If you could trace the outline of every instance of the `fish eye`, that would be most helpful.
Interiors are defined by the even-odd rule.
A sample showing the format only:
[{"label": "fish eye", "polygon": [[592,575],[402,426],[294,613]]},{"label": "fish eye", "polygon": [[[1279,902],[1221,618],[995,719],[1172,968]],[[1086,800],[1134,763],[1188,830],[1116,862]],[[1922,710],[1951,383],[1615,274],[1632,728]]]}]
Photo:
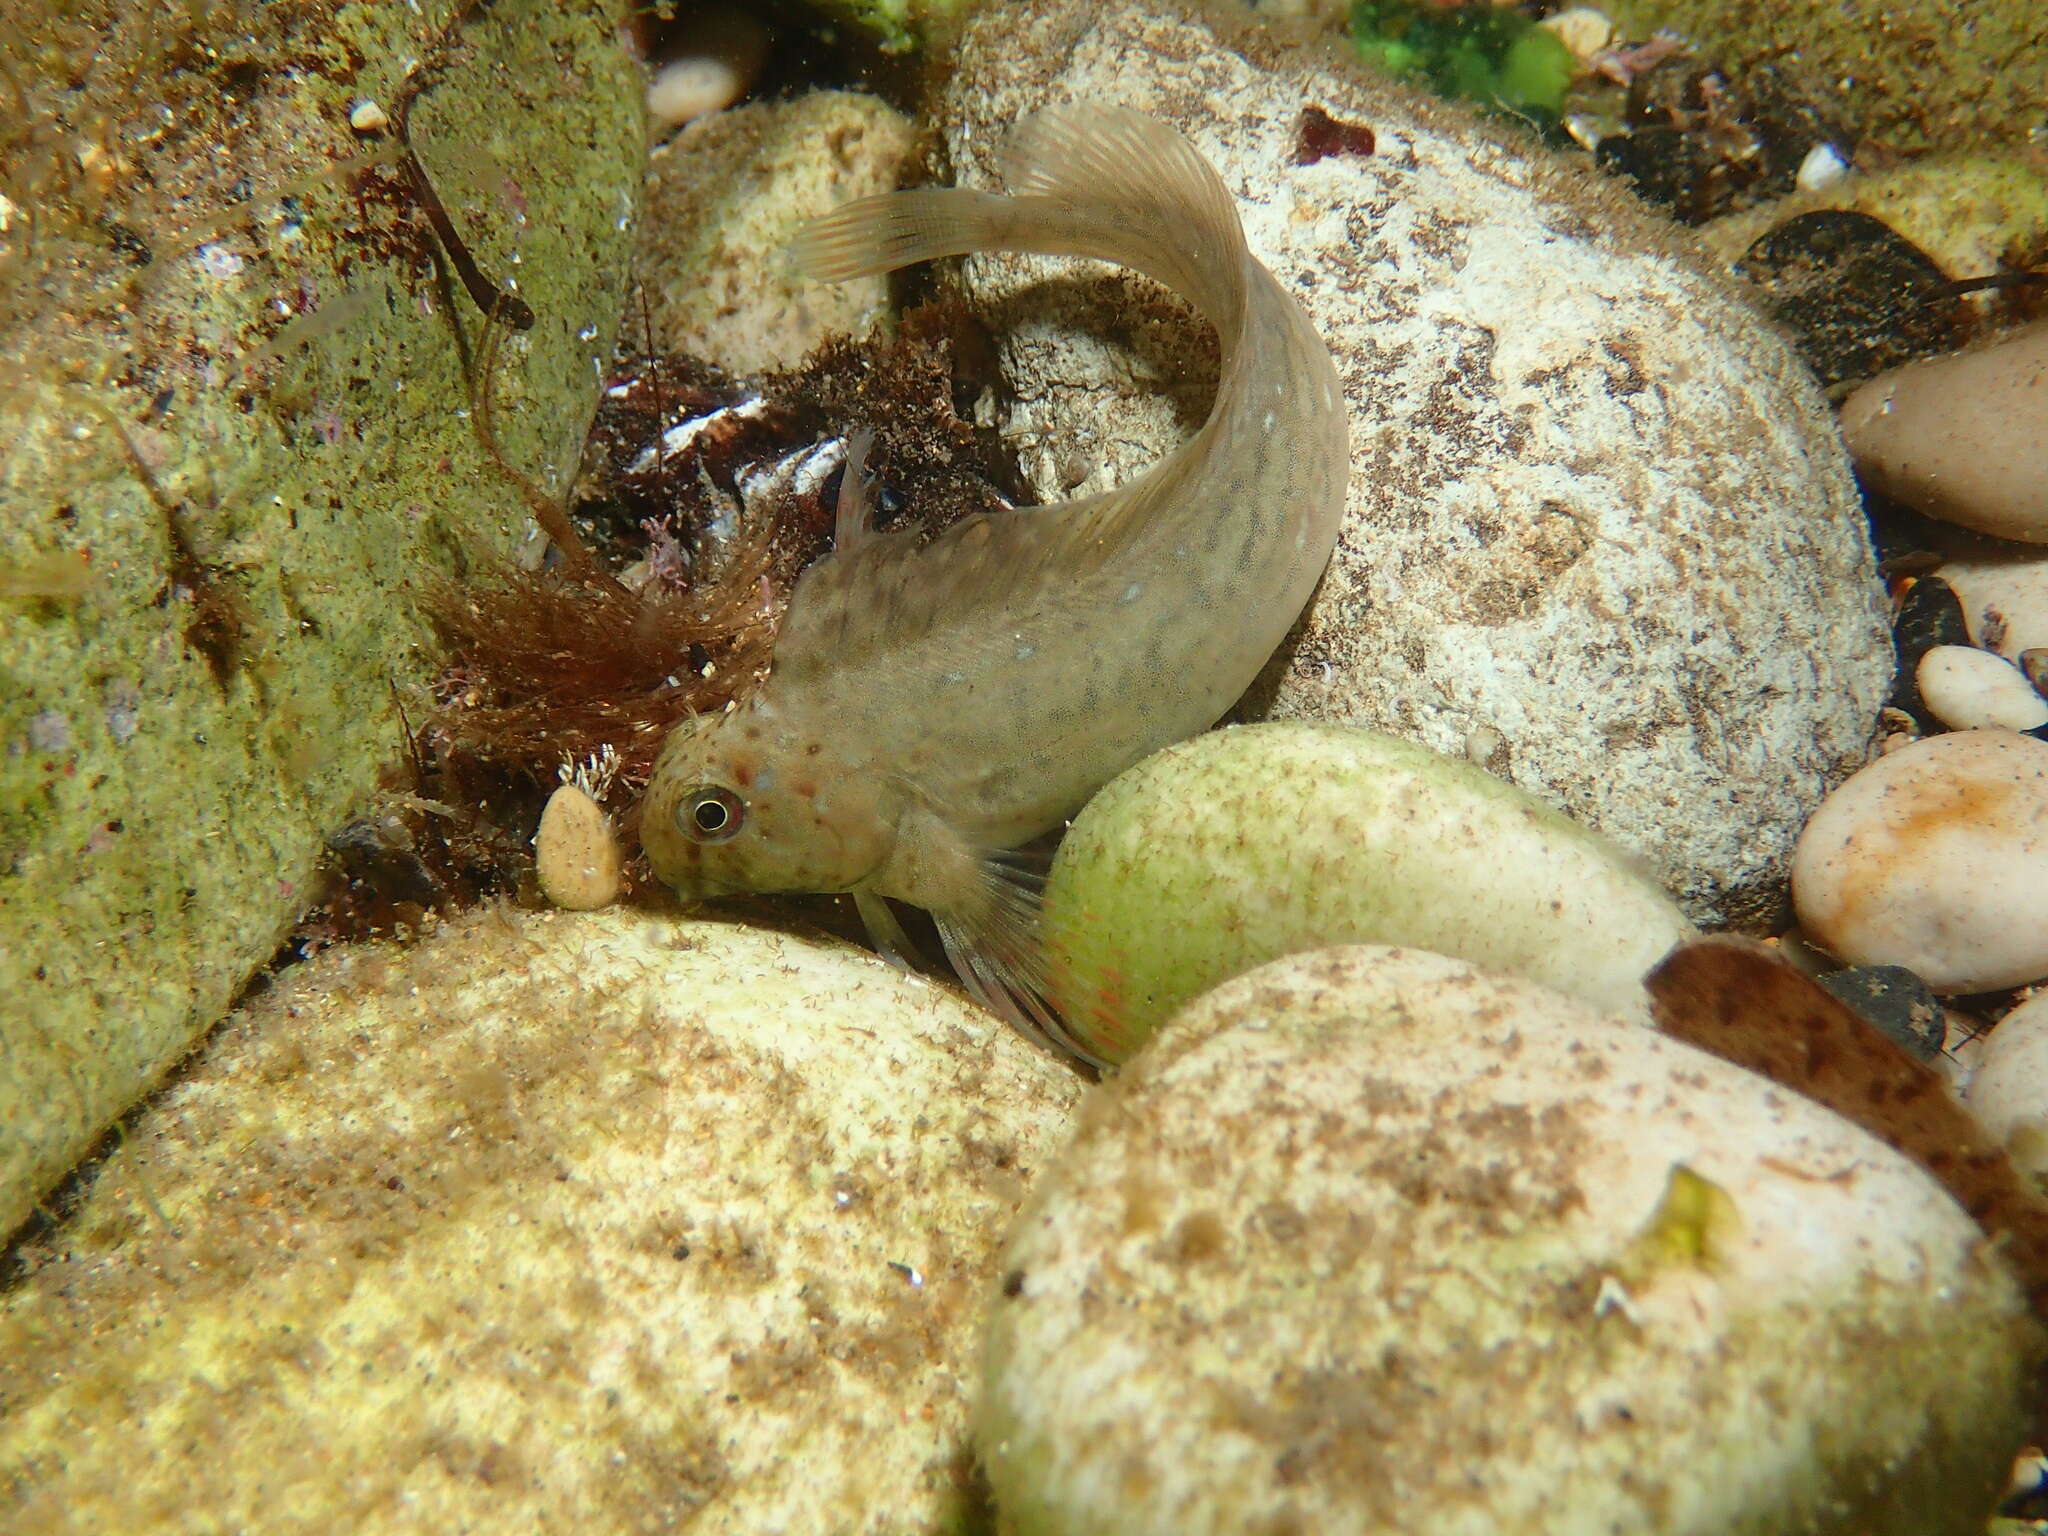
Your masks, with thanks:
[{"label": "fish eye", "polygon": [[728,840],[739,832],[744,824],[746,812],[745,803],[733,792],[721,786],[705,785],[687,791],[675,810],[675,820],[679,830],[691,840],[702,843],[716,843]]}]

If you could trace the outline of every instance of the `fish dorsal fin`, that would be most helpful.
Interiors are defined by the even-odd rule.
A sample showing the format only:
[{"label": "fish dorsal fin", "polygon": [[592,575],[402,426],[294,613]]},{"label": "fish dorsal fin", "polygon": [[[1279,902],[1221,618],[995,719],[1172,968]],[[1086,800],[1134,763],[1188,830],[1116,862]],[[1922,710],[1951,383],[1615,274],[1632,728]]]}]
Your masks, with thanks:
[{"label": "fish dorsal fin", "polygon": [[833,553],[839,555],[850,553],[875,533],[866,482],[866,462],[875,440],[873,429],[861,428],[847,437],[841,484],[836,503]]},{"label": "fish dorsal fin", "polygon": [[866,534],[849,550],[824,557],[807,569],[790,601],[776,645],[777,664],[847,670],[883,647],[901,648],[953,629],[975,635],[1001,628],[1003,615],[1047,596],[1062,596],[1120,552],[1129,535],[1152,520],[1147,476],[1105,495],[1046,506],[971,516],[921,547],[916,528]]}]

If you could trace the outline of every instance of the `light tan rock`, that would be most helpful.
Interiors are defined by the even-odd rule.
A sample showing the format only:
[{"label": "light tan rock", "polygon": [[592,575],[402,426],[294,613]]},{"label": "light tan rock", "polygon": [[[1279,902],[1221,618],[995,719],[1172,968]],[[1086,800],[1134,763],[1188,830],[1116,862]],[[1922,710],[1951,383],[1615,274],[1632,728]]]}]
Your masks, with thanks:
[{"label": "light tan rock", "polygon": [[1985,539],[1981,547],[1960,552],[1935,572],[1951,585],[1961,602],[1970,637],[1975,644],[2017,662],[2024,651],[2048,646],[2048,554],[2017,551],[2011,545],[1993,549]]},{"label": "light tan rock", "polygon": [[1912,743],[1875,760],[1833,793],[1803,830],[1793,863],[1793,895],[1801,923],[1808,934],[1848,964],[1906,965],[1938,992],[1962,994],[2022,984],[2048,976],[2048,769],[2048,743],[2001,729],[1956,731]]},{"label": "light tan rock", "polygon": [[637,263],[658,345],[668,351],[692,354],[739,374],[793,365],[827,338],[859,331],[880,313],[886,294],[885,279],[872,278],[830,288],[802,282],[783,255],[800,224],[842,202],[891,189],[913,142],[908,119],[874,97],[850,92],[819,92],[790,101],[753,103],[696,119],[653,154],[648,167],[647,206]]},{"label": "light tan rock", "polygon": [[[1793,836],[1826,787],[1860,764],[1894,664],[1862,510],[1831,416],[1804,367],[1729,284],[1619,189],[1364,72],[1160,0],[1105,8],[1083,0],[1029,0],[976,13],[937,115],[959,181],[992,187],[1009,125],[1049,100],[1110,100],[1163,116],[1189,135],[1230,186],[1255,254],[1299,297],[1333,350],[1352,410],[1353,475],[1341,545],[1300,632],[1245,703],[1247,714],[1369,726],[1451,754],[1490,732],[1488,768],[1644,856],[1693,919],[1759,920],[1774,910]],[[1203,417],[1214,366],[1211,339],[1154,284],[1123,270],[1006,256],[967,262],[967,291],[996,328],[1015,401],[1005,424],[1041,499],[1095,490],[1141,473]],[[1299,164],[1299,122],[1306,106],[1373,131],[1376,149]]]},{"label": "light tan rock", "polygon": [[852,949],[734,925],[617,909],[599,914],[479,913],[448,924],[413,947],[335,950],[295,969],[224,1028],[136,1124],[67,1224],[23,1249],[24,1277],[0,1296],[0,1525],[13,1536],[85,1531],[297,1530],[442,1536],[450,1532],[955,1533],[968,1518],[967,1417],[976,1341],[1002,1228],[1064,1129],[1079,1086],[1073,1072],[964,1001]]},{"label": "light tan rock", "polygon": [[1875,489],[1931,516],[2004,539],[2048,544],[2048,324],[2034,326],[1980,350],[1913,363],[1878,376],[1858,388],[1842,405],[1842,431],[1861,474]]},{"label": "light tan rock", "polygon": [[1980,1121],[2005,1144],[2016,1165],[2048,1196],[2048,991],[2042,991],[2007,1013],[1981,1041],[1967,1091],[1967,1104]]},{"label": "light tan rock", "polygon": [[1956,1203],[1923,1170],[1818,1105],[1650,1030],[1601,1015],[1544,988],[1415,951],[1360,948],[1289,957],[1216,989],[1183,1013],[1083,1110],[1079,1130],[1019,1216],[991,1326],[986,1399],[977,1434],[1007,1529],[1022,1536],[1236,1536],[1256,1531],[1703,1536],[1800,1530],[1813,1536],[1980,1536],[2024,1431],[2030,1363],[2041,1347],[2018,1286]]}]

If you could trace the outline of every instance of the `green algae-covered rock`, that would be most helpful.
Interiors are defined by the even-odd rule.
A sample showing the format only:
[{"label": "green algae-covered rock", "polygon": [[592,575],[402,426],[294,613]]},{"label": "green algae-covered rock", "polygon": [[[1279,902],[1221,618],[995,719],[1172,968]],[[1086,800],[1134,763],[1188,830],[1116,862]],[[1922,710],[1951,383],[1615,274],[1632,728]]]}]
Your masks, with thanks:
[{"label": "green algae-covered rock", "polygon": [[1601,6],[1630,37],[1647,38],[1661,28],[1672,28],[1706,56],[1737,68],[1751,62],[1769,62],[1841,93],[1862,127],[1896,150],[1958,149],[2024,142],[2044,124],[2041,82],[2048,74],[2048,33],[2035,6],[2010,0],[1832,0],[1825,4],[1784,4],[1777,0],[1609,0]]},{"label": "green algae-covered rock", "polygon": [[1217,731],[1159,753],[1113,781],[1084,809],[1060,847],[1046,890],[1045,929],[1056,1000],[1078,1041],[1104,1061],[1123,1061],[1178,1006],[1226,978],[1290,952],[1348,943],[1399,943],[1456,955],[1552,985],[1604,1008],[1641,1011],[1643,973],[1694,930],[1668,897],[1615,846],[1529,794],[1475,767],[1410,742],[1362,729],[1287,722]]},{"label": "green algae-covered rock", "polygon": [[65,8],[10,10],[5,64],[28,90],[0,143],[9,200],[0,211],[0,401],[8,427],[0,486],[0,1229],[11,1230],[83,1149],[221,1013],[305,902],[323,835],[344,821],[403,746],[390,698],[427,668],[412,591],[513,545],[524,511],[475,446],[464,379],[480,313],[456,282],[436,280],[437,244],[406,188],[391,121],[410,65],[429,69],[411,115],[413,143],[482,274],[517,286],[538,319],[506,348],[500,380],[506,453],[544,482],[572,465],[617,319],[644,144],[637,73],[618,45],[610,4],[504,0],[453,23],[457,5],[379,3],[191,8],[120,4],[98,30]]},{"label": "green algae-covered rock", "polygon": [[960,998],[843,944],[617,908],[596,914],[472,913],[407,948],[335,949],[300,966],[222,1027],[146,1109],[67,1224],[23,1245],[23,1277],[0,1298],[0,1528],[12,1536],[213,1531],[624,1536],[688,1530],[694,1536],[955,1536],[973,1526],[967,1413],[1000,1237],[1033,1176],[1053,1155],[1083,1085],[1066,1066]]},{"label": "green algae-covered rock", "polygon": [[1993,1244],[1924,1170],[1821,1106],[1674,1040],[1536,985],[1421,952],[1358,947],[1287,957],[1224,985],[1188,1007],[1082,1108],[1077,1133],[1038,1182],[1006,1248],[976,1435],[1006,1529],[1016,1536],[1240,1536],[1252,1532],[1367,1532],[1422,1536],[1977,1536],[2023,1435],[2040,1334]]}]

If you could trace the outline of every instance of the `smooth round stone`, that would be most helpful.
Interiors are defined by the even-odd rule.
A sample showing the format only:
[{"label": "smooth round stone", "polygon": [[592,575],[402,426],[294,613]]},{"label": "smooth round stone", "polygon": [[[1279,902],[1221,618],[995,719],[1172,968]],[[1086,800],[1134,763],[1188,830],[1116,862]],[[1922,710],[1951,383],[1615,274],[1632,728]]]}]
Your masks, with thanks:
[{"label": "smooth round stone", "polygon": [[1917,1166],[1822,1107],[1656,1032],[1605,1016],[1542,987],[1415,951],[1363,948],[1288,957],[1215,990],[1169,1023],[1149,1050],[1098,1092],[1017,1222],[992,1319],[978,1441],[1006,1528],[1020,1536],[1236,1536],[1248,1532],[1511,1532],[1563,1536],[1799,1531],[1809,1536],[1979,1536],[2024,1429],[2027,1371],[2039,1345],[2018,1286],[1956,1203]]},{"label": "smooth round stone", "polygon": [[1967,1095],[1968,1106],[1989,1131],[2003,1140],[2016,1165],[2048,1195],[2048,992],[2038,993],[2002,1018],[1985,1040]]},{"label": "smooth round stone", "polygon": [[980,1327],[1006,1222],[1066,1130],[1077,1076],[966,1001],[842,944],[616,908],[590,915],[485,910],[447,924],[412,946],[338,948],[295,968],[221,1028],[126,1130],[122,1150],[64,1225],[18,1250],[23,1273],[0,1297],[0,1531],[279,1531],[527,1536],[539,1532],[947,1536],[974,1521],[967,1427]]},{"label": "smooth round stone", "polygon": [[2023,984],[2048,973],[2048,743],[2005,731],[1971,729],[1910,743],[1866,766],[1831,795],[1803,830],[1793,861],[1793,894],[1800,922],[1809,935],[1849,965],[1905,965],[1941,994],[1970,993]]},{"label": "smooth round stone", "polygon": [[1988,348],[1905,365],[1867,382],[1842,404],[1842,433],[1866,484],[1929,515],[2003,539],[2048,543],[2048,409],[2048,325],[2036,325]]},{"label": "smooth round stone", "polygon": [[1928,710],[1945,725],[1958,730],[1994,727],[2025,733],[2048,723],[2048,703],[2017,667],[1996,654],[1971,646],[1934,646],[1924,653],[1916,670],[1915,681]]},{"label": "smooth round stone", "polygon": [[1280,955],[1342,943],[1399,943],[1455,955],[1541,981],[1607,1009],[1643,1010],[1642,975],[1694,929],[1668,896],[1620,849],[1533,796],[1466,762],[1400,739],[1357,728],[1288,722],[1227,729],[1169,748],[1118,777],[1082,811],[1059,849],[1046,890],[1045,932],[1056,1003],[1083,1047],[1107,1062],[1126,1060],[1169,1013],[1210,986]]},{"label": "smooth round stone", "polygon": [[553,792],[545,805],[534,841],[537,879],[544,894],[555,907],[586,912],[610,905],[621,891],[623,870],[620,846],[609,820],[599,804],[574,783],[563,783]]}]

